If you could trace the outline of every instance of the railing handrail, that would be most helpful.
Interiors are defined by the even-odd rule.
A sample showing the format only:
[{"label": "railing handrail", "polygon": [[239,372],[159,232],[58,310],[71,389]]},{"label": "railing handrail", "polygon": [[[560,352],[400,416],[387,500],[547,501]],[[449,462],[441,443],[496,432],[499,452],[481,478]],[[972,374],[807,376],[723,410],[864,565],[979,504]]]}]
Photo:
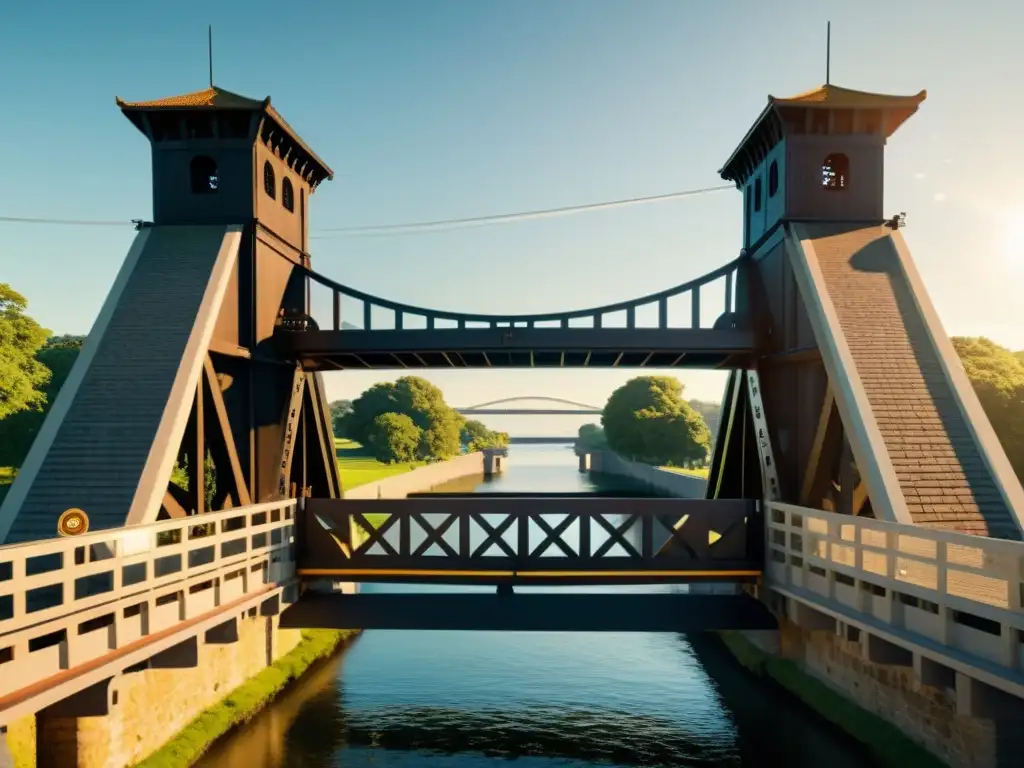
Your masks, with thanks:
[{"label": "railing handrail", "polygon": [[489,323],[527,323],[550,322],[592,317],[625,310],[633,309],[699,289],[704,286],[736,271],[749,258],[743,255],[704,275],[681,284],[641,297],[592,308],[546,313],[522,314],[487,314],[458,312],[425,308],[385,299],[341,284],[302,265],[294,266],[315,282],[333,291],[370,305],[405,314],[440,320]]},{"label": "railing handrail", "polygon": [[[877,521],[770,501],[766,516],[766,572],[771,573],[775,564],[795,567],[802,572],[811,565],[932,603],[943,609],[953,609],[1024,631],[1021,590],[1024,579],[1024,543],[903,524]],[[786,535],[781,541],[773,541],[772,531],[796,533],[802,537],[799,544]],[[787,556],[783,562],[772,560],[772,552],[803,558],[798,567]],[[785,588],[793,579],[793,572],[786,570],[779,586]],[[816,520],[825,522],[825,530],[816,530],[807,523]],[[915,541],[934,545],[934,552],[914,546]],[[877,541],[865,541],[864,532],[877,534]],[[854,536],[846,536],[844,528],[855,529]],[[772,512],[782,513],[782,520],[776,520]]]},{"label": "railing handrail", "polygon": [[954,531],[860,517],[803,507],[794,504],[774,501],[767,501],[766,506],[767,510],[776,509],[794,514],[807,514],[815,516],[824,516],[831,520],[845,525],[849,525],[922,539],[975,548],[981,548],[1018,557],[1024,557],[1024,541],[1018,541],[980,536]]},{"label": "railing handrail", "polygon": [[123,535],[141,533],[157,533],[176,530],[182,527],[198,527],[245,515],[297,505],[297,498],[278,501],[272,501],[215,512],[115,528],[100,529],[76,536],[58,537],[0,545],[0,557],[5,557],[11,553],[20,554],[18,550],[38,549],[49,550],[32,553],[32,557],[51,554],[68,549],[91,544],[104,543]]}]

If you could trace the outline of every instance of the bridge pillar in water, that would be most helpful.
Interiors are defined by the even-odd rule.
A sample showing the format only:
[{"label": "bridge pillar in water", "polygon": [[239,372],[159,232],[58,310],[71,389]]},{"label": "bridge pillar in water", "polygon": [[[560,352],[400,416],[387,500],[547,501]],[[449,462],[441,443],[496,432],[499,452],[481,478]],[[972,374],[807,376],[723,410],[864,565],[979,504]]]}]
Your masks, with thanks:
[{"label": "bridge pillar in water", "polygon": [[579,464],[578,468],[580,473],[586,473],[590,471],[591,465],[591,455],[589,452],[586,452],[578,454]]},{"label": "bridge pillar in water", "polygon": [[483,468],[485,477],[491,477],[497,474],[501,474],[504,470],[505,463],[507,462],[508,456],[506,449],[485,449],[483,452]]}]

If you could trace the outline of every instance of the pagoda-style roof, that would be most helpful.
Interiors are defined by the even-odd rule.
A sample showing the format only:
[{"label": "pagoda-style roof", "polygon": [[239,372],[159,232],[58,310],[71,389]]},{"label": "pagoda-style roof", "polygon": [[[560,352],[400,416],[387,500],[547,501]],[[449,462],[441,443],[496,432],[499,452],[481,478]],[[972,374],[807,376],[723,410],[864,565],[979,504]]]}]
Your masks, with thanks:
[{"label": "pagoda-style roof", "polygon": [[902,109],[909,108],[916,109],[925,99],[927,95],[925,90],[910,96],[879,94],[844,88],[829,84],[795,96],[784,98],[769,96],[769,103],[780,106],[794,106],[823,107],[837,109]]},{"label": "pagoda-style roof", "polygon": [[[744,173],[748,173],[762,161],[770,148],[788,133],[803,133],[808,110],[840,110],[855,113],[874,113],[885,117],[877,122],[878,129],[887,139],[915,112],[928,95],[925,89],[914,95],[898,95],[880,94],[844,88],[836,85],[826,84],[810,91],[790,97],[768,96],[768,104],[737,148],[719,171],[723,179],[741,183],[744,177]],[[851,130],[850,132],[872,132]]]},{"label": "pagoda-style roof", "polygon": [[129,102],[115,96],[117,106],[142,132],[147,133],[138,113],[176,111],[197,111],[215,110],[261,112],[271,121],[270,132],[265,129],[264,134],[277,134],[289,140],[306,159],[311,172],[313,187],[324,179],[333,179],[333,172],[299,136],[272,105],[270,96],[263,99],[253,99],[213,85],[200,91],[148,101]]},{"label": "pagoda-style roof", "polygon": [[143,109],[147,110],[164,109],[238,109],[255,111],[269,105],[271,100],[269,96],[262,100],[252,99],[215,86],[200,91],[151,101],[133,102],[127,102],[116,96],[116,104],[123,109]]}]

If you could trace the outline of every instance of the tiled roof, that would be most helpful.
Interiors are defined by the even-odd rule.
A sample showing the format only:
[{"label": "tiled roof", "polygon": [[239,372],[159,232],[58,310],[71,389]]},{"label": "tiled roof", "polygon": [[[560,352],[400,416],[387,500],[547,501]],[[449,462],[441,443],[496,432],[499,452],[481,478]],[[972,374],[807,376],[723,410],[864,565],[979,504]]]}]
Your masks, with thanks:
[{"label": "tiled roof", "polygon": [[770,103],[780,106],[819,106],[831,108],[881,109],[892,108],[917,108],[925,99],[927,95],[925,89],[914,95],[906,96],[879,94],[848,89],[833,85],[825,85],[816,89],[788,98],[769,96]]},{"label": "tiled roof", "polygon": [[259,109],[269,103],[269,98],[262,100],[252,99],[214,86],[201,91],[149,101],[135,102],[126,102],[119,98],[116,99],[118,106],[125,108],[159,109],[192,108],[248,109],[253,110]]}]

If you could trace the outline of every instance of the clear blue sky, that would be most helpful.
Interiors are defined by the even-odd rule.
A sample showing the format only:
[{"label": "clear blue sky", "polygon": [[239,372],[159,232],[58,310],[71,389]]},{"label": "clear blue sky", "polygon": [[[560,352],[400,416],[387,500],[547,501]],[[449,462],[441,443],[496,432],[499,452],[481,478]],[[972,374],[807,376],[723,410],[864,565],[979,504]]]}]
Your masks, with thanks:
[{"label": "clear blue sky", "polygon": [[[1024,315],[1019,298],[1024,272],[1024,189],[1012,169],[1024,166],[1024,115],[1013,87],[1024,75],[1018,42],[1024,7],[999,3],[999,22],[978,3],[878,2],[691,2],[687,0],[519,0],[512,2],[397,0],[324,0],[291,6],[268,2],[76,3],[61,1],[0,6],[0,71],[5,73],[3,104],[5,143],[0,215],[122,220],[151,217],[149,146],[114,106],[114,96],[143,100],[200,89],[207,83],[206,24],[214,24],[216,83],[256,98],[270,94],[279,110],[337,172],[311,199],[312,229],[485,215],[671,192],[721,183],[715,173],[772,94],[792,95],[823,83],[825,21],[833,20],[832,82],[849,87],[902,94],[928,88],[929,100],[888,144],[885,210],[908,212],[907,238],[948,331],[1024,348]],[[729,192],[650,206],[443,233],[313,240],[314,266],[342,283],[397,300],[444,309],[523,312],[576,308],[640,295],[695,277],[735,257],[741,244],[740,194]],[[28,296],[31,314],[57,333],[82,333],[88,330],[133,236],[131,229],[0,225],[0,278]],[[635,371],[520,371],[429,374],[455,406],[523,394],[557,395],[598,405]],[[573,432],[581,419],[547,423],[493,419],[490,425],[518,433]],[[382,375],[330,374],[330,397],[352,397]],[[723,379],[717,373],[683,374],[690,396],[718,400]]]}]

